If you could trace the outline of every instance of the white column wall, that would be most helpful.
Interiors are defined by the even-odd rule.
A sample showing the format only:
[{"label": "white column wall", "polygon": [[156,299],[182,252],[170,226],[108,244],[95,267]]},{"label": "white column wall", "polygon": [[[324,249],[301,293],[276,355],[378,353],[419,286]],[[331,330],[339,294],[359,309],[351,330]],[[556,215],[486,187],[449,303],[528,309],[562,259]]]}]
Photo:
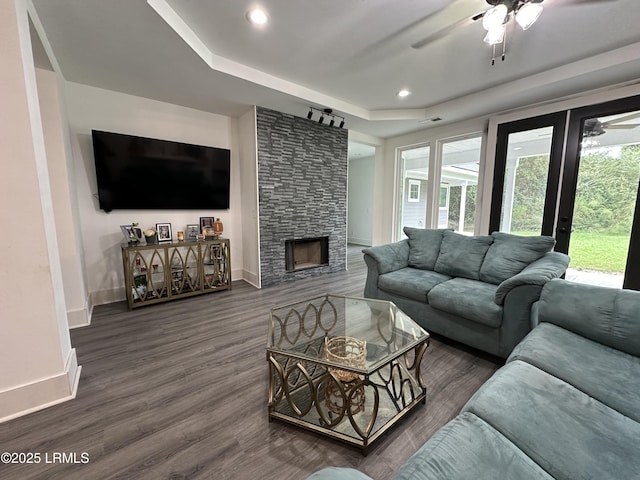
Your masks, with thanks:
[{"label": "white column wall", "polygon": [[238,119],[238,141],[240,160],[242,200],[242,210],[243,278],[248,282],[257,287],[261,287],[259,239],[258,198],[256,121],[256,111],[254,107]]},{"label": "white column wall", "polygon": [[0,73],[0,154],[3,164],[0,179],[0,220],[3,230],[0,240],[0,249],[3,253],[3,266],[0,270],[0,319],[2,331],[0,339],[0,422],[74,397],[79,373],[75,353],[70,342],[51,195],[29,30],[27,7],[25,0],[0,0],[0,49],[3,64]]},{"label": "white column wall", "polygon": [[347,242],[370,247],[373,243],[373,223],[374,193],[373,187],[375,176],[375,156],[369,157],[349,159],[348,185],[348,213],[347,217],[348,229]]},{"label": "white column wall", "polygon": [[59,97],[59,86],[57,73],[36,68],[36,76],[49,174],[59,250],[68,320],[70,327],[84,326],[89,324],[90,318],[82,261],[82,250],[77,237],[77,229],[72,207],[73,203],[70,191],[70,179],[67,161],[70,156],[68,129],[62,103]]},{"label": "white column wall", "polygon": [[[122,239],[120,226],[138,221],[143,229],[154,227],[156,223],[170,222],[174,233],[185,228],[187,224],[199,224],[199,217],[210,216],[220,217],[224,225],[223,236],[231,240],[232,279],[242,278],[242,223],[238,148],[234,148],[234,122],[228,117],[157,101],[74,83],[66,82],[66,95],[74,165],[75,191],[77,199],[88,288],[91,302],[96,305],[125,299],[123,271],[120,246]],[[115,210],[108,214],[99,209],[91,133],[91,129],[231,149],[231,194],[229,210]],[[140,192],[154,187],[140,178]]]}]

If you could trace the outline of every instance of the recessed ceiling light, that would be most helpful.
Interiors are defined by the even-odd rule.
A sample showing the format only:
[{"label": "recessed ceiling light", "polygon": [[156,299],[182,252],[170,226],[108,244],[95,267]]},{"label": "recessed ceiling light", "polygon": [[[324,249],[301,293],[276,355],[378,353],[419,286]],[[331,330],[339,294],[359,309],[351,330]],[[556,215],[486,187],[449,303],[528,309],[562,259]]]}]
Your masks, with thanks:
[{"label": "recessed ceiling light", "polygon": [[268,21],[268,16],[266,12],[262,9],[258,7],[252,9],[247,12],[247,17],[250,22],[255,25],[265,25]]},{"label": "recessed ceiling light", "polygon": [[412,93],[410,91],[406,89],[403,89],[397,92],[397,96],[402,98],[406,97]]}]

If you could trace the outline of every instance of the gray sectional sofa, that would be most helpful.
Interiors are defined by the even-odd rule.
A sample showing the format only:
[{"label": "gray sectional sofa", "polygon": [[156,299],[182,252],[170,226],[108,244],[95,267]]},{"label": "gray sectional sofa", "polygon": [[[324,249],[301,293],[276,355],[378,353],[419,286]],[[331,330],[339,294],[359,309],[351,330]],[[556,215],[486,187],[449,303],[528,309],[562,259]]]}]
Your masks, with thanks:
[{"label": "gray sectional sofa", "polygon": [[[533,318],[538,324],[514,350],[503,366],[469,400],[459,415],[434,434],[396,473],[394,480],[467,480],[500,479],[627,480],[640,478],[640,292],[582,285],[556,279],[546,284],[533,310]],[[361,480],[370,478],[357,470],[331,468],[312,474],[312,480]]]},{"label": "gray sectional sofa", "polygon": [[405,227],[404,231],[408,238],[398,242],[364,249],[364,259],[368,268],[364,297],[391,300],[430,333],[439,334],[506,359],[515,345],[531,330],[530,317],[531,305],[538,299],[543,285],[551,279],[563,276],[570,259],[564,254],[551,251],[555,244],[555,239],[546,236],[526,237],[497,232],[489,236],[465,236],[449,230],[432,230]]}]

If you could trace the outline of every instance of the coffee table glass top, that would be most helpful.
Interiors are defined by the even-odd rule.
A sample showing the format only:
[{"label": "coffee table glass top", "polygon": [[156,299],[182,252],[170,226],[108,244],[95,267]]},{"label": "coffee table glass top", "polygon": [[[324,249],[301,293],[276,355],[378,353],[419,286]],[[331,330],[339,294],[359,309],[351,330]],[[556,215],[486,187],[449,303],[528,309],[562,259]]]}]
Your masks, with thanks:
[{"label": "coffee table glass top", "polygon": [[267,349],[303,360],[308,360],[328,365],[345,365],[339,360],[326,355],[326,342],[343,338],[366,342],[366,358],[362,362],[348,365],[349,370],[363,374],[370,374],[383,364],[415,347],[429,337],[428,333],[424,330],[394,304],[387,301],[326,294],[301,302],[276,307],[271,310]]}]

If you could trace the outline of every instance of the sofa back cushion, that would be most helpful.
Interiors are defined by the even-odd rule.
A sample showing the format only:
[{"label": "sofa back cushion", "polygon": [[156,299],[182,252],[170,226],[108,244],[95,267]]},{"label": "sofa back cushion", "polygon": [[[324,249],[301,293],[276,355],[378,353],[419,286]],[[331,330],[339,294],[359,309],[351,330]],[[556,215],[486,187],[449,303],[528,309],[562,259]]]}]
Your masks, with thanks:
[{"label": "sofa back cushion", "polygon": [[480,269],[484,258],[493,240],[493,236],[467,236],[449,231],[444,231],[443,238],[440,247],[440,252],[436,261],[434,271],[453,277],[461,277],[475,280],[479,280]]},{"label": "sofa back cushion", "polygon": [[527,266],[540,258],[554,247],[555,241],[554,237],[543,236],[524,237],[495,231],[492,235],[494,241],[487,252],[480,270],[480,280],[488,283],[499,284],[519,273]]},{"label": "sofa back cushion", "polygon": [[407,236],[409,241],[409,255],[408,264],[410,267],[433,271],[439,254],[444,230],[415,228],[411,227],[404,227],[404,232]]},{"label": "sofa back cushion", "polygon": [[640,291],[626,290],[574,283],[559,279],[554,279],[544,285],[537,309],[537,321],[552,323],[594,341],[635,356],[640,356]]}]

